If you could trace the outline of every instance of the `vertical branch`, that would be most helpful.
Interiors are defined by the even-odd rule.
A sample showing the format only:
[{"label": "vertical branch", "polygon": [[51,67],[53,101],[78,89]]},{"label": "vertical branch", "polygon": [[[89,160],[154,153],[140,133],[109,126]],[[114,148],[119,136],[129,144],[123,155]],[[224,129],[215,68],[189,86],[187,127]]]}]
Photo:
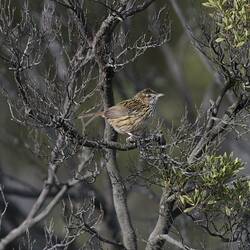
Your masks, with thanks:
[{"label": "vertical branch", "polygon": [[[119,172],[116,158],[116,154],[115,150],[110,149],[112,150],[107,150],[107,153],[108,161],[106,166],[109,177],[111,182],[113,194],[113,199],[116,212],[119,224],[120,224],[123,240],[124,246],[125,244],[126,249],[137,249],[136,242],[136,237],[134,229],[132,225],[131,218],[128,210],[127,203],[127,196],[126,192],[125,187],[122,182],[122,179]],[[109,130],[108,126],[105,131]]]},{"label": "vertical branch", "polygon": [[[135,232],[133,228],[130,216],[127,205],[127,197],[125,188],[122,183],[122,179],[119,172],[117,164],[116,154],[116,150],[112,149],[107,149],[106,154],[107,162],[106,167],[110,180],[112,187],[114,205],[120,226],[123,239],[124,246],[128,249],[137,249],[136,238]],[[112,86],[112,81],[114,73],[112,68],[107,66],[105,59],[108,54],[109,60],[113,51],[109,51],[111,48],[111,40],[106,38],[104,45],[102,43],[97,59],[99,67],[99,72],[100,76],[99,81],[102,87],[103,91],[103,99],[104,109],[106,109],[114,104],[114,100]],[[107,123],[105,124],[104,139],[107,141],[116,141],[117,137],[115,131]]]},{"label": "vertical branch", "polygon": [[165,239],[158,237],[163,234],[168,234],[169,230],[170,229],[175,217],[177,217],[173,215],[173,208],[175,200],[174,200],[172,196],[169,196],[169,194],[167,190],[163,190],[160,203],[159,206],[159,213],[157,222],[153,230],[148,239],[148,244],[147,242],[146,250],[157,250],[161,249],[165,242]]},{"label": "vertical branch", "polygon": [[3,217],[6,212],[8,205],[7,200],[6,202],[5,196],[1,185],[0,188],[0,196],[1,200],[0,201],[3,205],[3,209],[1,209],[0,214],[0,233],[1,231],[2,221]]},{"label": "vertical branch", "polygon": [[[110,15],[103,21],[100,27],[93,40],[92,46],[95,48],[95,58],[99,68],[99,83],[102,90],[102,94],[103,100],[104,110],[113,105],[114,105],[114,100],[112,86],[112,82],[114,74],[114,71],[111,65],[114,60],[112,42],[113,30],[118,21],[116,16]],[[116,155],[116,150],[112,149],[106,149],[106,154],[107,162],[106,166],[107,172],[109,176],[112,188],[114,205],[116,212],[118,221],[121,228],[121,232],[124,246],[129,250],[133,250],[137,249],[137,245],[135,232],[133,227],[127,205],[127,196],[126,191],[124,186],[118,169]],[[105,127],[104,136],[105,141],[117,141],[117,138],[116,134],[106,121]],[[122,1],[121,6],[116,13],[121,13],[126,7],[128,1],[124,0],[126,1]]]}]

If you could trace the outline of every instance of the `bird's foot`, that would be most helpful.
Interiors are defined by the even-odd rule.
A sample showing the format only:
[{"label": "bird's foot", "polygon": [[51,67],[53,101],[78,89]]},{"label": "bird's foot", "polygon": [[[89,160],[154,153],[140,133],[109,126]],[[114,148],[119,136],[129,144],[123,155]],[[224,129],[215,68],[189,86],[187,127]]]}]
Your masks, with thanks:
[{"label": "bird's foot", "polygon": [[129,143],[136,143],[136,141],[137,141],[139,137],[131,134],[128,135],[130,135],[127,139],[126,137],[126,142]]}]

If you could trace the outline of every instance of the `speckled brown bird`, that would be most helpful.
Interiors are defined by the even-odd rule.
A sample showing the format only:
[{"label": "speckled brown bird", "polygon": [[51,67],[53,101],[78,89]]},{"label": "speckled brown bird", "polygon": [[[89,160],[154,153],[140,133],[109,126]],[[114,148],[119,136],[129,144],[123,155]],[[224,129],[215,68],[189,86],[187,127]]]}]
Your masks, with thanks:
[{"label": "speckled brown bird", "polygon": [[88,114],[79,117],[96,116],[101,116],[106,119],[109,124],[114,128],[114,130],[120,134],[127,134],[130,136],[128,139],[135,137],[142,134],[146,127],[149,121],[153,116],[156,106],[157,100],[164,94],[158,93],[151,89],[147,88],[137,93],[133,98],[126,100],[122,101],[116,105],[111,107],[106,110],[102,112],[98,112],[94,114]]}]

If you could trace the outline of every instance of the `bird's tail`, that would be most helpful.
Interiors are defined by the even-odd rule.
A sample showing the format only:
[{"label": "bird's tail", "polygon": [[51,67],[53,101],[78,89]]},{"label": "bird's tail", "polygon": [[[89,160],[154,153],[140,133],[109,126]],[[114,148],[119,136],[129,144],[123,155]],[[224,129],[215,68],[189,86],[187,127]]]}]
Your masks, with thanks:
[{"label": "bird's tail", "polygon": [[95,118],[101,116],[103,117],[104,113],[105,112],[102,111],[98,112],[85,114],[81,114],[76,118],[78,119],[92,117],[90,118]]}]

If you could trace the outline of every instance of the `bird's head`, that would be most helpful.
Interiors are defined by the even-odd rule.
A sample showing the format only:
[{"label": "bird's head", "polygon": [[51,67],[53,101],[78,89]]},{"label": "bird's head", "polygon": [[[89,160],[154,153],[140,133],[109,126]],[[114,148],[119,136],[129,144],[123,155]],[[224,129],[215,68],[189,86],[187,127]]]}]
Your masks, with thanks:
[{"label": "bird's head", "polygon": [[156,103],[159,98],[160,97],[165,95],[161,93],[158,93],[155,91],[149,88],[147,88],[137,93],[135,96],[136,99],[139,99],[144,102],[144,103],[153,105],[156,104]]}]

